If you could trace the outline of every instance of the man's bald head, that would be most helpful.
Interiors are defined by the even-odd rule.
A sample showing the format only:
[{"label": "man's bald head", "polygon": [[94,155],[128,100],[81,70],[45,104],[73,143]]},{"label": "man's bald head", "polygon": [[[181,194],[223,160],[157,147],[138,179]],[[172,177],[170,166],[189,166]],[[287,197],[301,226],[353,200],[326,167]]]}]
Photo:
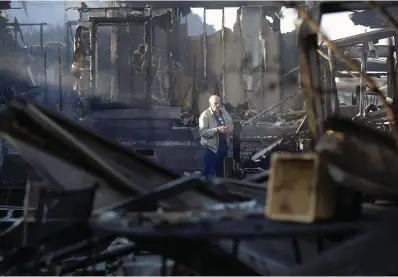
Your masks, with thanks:
[{"label": "man's bald head", "polygon": [[221,107],[221,101],[220,97],[216,95],[212,95],[211,97],[210,95],[209,101],[210,107],[214,113],[215,112],[218,113],[220,111]]},{"label": "man's bald head", "polygon": [[209,98],[209,102],[210,104],[216,102],[220,102],[220,97],[216,95],[211,95]]}]

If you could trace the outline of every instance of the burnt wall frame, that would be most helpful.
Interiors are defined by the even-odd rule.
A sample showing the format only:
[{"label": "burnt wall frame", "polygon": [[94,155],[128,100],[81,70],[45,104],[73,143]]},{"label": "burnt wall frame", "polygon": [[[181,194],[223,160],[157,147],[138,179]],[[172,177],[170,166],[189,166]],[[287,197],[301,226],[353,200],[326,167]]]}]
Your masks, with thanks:
[{"label": "burnt wall frame", "polygon": [[131,15],[127,17],[89,17],[90,27],[89,26],[90,34],[90,46],[89,50],[90,56],[90,77],[92,93],[95,96],[97,91],[98,71],[98,60],[97,34],[98,26],[127,25],[144,24],[145,63],[146,67],[145,68],[145,102],[148,109],[151,105],[152,68],[151,66],[152,58],[152,17],[151,8],[147,7],[142,14],[141,8],[137,15]]}]

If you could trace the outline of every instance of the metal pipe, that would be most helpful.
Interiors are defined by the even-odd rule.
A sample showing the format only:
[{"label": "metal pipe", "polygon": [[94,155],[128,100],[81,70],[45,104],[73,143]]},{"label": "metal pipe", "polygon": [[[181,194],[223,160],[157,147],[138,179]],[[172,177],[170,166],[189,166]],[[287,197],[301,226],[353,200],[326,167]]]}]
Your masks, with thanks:
[{"label": "metal pipe", "polygon": [[205,80],[207,77],[207,38],[206,21],[206,10],[204,7],[203,16],[203,56],[204,76]]},{"label": "metal pipe", "polygon": [[[359,114],[361,115],[363,114],[366,96],[366,82],[362,75],[361,74],[360,83],[360,90],[359,109]],[[362,44],[362,50],[361,67],[361,71],[366,72],[367,70],[367,60],[366,45],[364,44]]]},{"label": "metal pipe", "polygon": [[225,51],[225,10],[226,9],[222,8],[222,83],[223,81],[222,88],[222,99],[225,104],[226,100],[226,92],[225,85],[226,87],[225,68],[225,64],[226,60]]}]

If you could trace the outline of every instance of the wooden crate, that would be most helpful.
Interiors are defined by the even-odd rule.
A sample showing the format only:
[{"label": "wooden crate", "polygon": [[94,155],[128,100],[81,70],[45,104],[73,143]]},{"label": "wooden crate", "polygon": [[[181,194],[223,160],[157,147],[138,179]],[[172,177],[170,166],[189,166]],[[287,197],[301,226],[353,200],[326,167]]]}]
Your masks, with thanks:
[{"label": "wooden crate", "polygon": [[273,153],[267,195],[265,211],[266,216],[272,219],[299,222],[311,223],[318,219],[327,219],[333,215],[335,208],[335,192],[330,180],[325,172],[326,170],[321,160],[325,158],[316,153],[303,154],[301,153]]}]

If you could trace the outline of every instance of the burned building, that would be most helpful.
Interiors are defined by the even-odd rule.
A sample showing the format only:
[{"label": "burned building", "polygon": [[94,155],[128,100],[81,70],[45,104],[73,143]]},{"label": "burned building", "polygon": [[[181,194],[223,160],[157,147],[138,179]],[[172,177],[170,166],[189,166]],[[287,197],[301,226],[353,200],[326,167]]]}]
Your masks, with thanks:
[{"label": "burned building", "polygon": [[[299,88],[291,94],[274,71],[282,72],[280,61],[274,61],[273,42],[266,39],[278,34],[278,21],[274,17],[272,28],[255,32],[249,27],[263,21],[261,9],[241,8],[236,29],[197,38],[188,38],[187,57],[194,56],[193,61],[186,59],[172,60],[167,76],[174,101],[159,101],[152,90],[153,47],[151,33],[156,9],[144,6],[130,10],[123,16],[104,16],[112,7],[93,10],[102,13],[87,19],[88,27],[80,24],[76,41],[75,70],[88,68],[88,72],[74,72],[79,82],[77,87],[87,104],[84,115],[78,120],[25,98],[12,100],[0,113],[0,132],[24,157],[37,174],[28,175],[24,200],[20,207],[10,206],[2,207],[0,262],[0,271],[8,275],[139,275],[146,269],[145,275],[246,275],[251,276],[286,275],[395,275],[398,271],[395,261],[398,247],[395,225],[397,202],[396,186],[397,138],[381,128],[395,126],[398,112],[394,104],[398,99],[393,50],[390,44],[388,55],[390,79],[388,87],[393,99],[388,99],[366,71],[366,44],[373,51],[370,41],[396,35],[397,30],[388,28],[332,42],[319,28],[322,13],[362,9],[369,3],[349,2],[323,2],[308,11],[295,3],[289,3],[302,15],[296,30],[299,62]],[[199,174],[183,176],[168,164],[176,161],[173,139],[190,133],[192,129],[175,123],[181,113],[182,99],[177,92],[179,73],[192,80],[191,90],[192,114],[201,110],[200,95],[219,92],[238,126],[255,128],[281,127],[285,122],[297,121],[287,136],[280,134],[265,148],[251,157],[251,161],[268,161],[273,151],[271,167],[239,180],[230,166],[228,178],[203,179]],[[136,47],[125,52],[119,48],[131,46],[118,43],[109,60],[117,53],[117,60],[142,75],[144,83],[139,92],[120,90],[121,84],[132,76],[109,75],[109,80],[116,77],[115,97],[108,91],[100,95],[101,65],[100,40],[105,38],[97,28],[102,24],[116,24],[115,39],[121,34],[127,38],[127,26],[139,21],[144,31],[136,40]],[[335,81],[337,74],[344,75],[337,66],[337,59],[343,60],[360,85],[357,97],[351,106],[356,114],[352,117],[344,116],[338,97]],[[228,47],[241,49],[240,64],[233,64],[232,77],[216,62],[215,41],[224,39],[222,56],[228,57]],[[252,104],[239,102],[263,91],[256,86],[263,78],[268,89],[259,104],[264,110],[251,112]],[[304,98],[305,110],[271,114],[272,109],[285,110],[280,106],[300,95]],[[203,48],[199,53],[202,58],[200,73],[191,75],[183,67],[200,59],[188,49]],[[385,104],[364,109],[367,87]],[[241,80],[242,92],[230,94],[226,89],[229,78]],[[354,51],[357,44],[361,44],[361,67],[343,51]],[[124,100],[121,94],[135,94],[145,103]],[[182,156],[194,157],[187,147],[178,152]],[[283,86],[285,90],[283,98],[271,94]],[[152,145],[146,149],[123,147],[123,143],[129,146]],[[276,98],[273,104],[262,102],[268,98]],[[323,37],[324,45],[318,45],[318,34]],[[176,24],[176,13],[172,10],[172,23]],[[295,142],[299,142],[304,146],[299,151]],[[229,63],[223,57],[223,68]],[[234,140],[242,137],[234,132]],[[79,9],[90,11],[83,4]]]}]

